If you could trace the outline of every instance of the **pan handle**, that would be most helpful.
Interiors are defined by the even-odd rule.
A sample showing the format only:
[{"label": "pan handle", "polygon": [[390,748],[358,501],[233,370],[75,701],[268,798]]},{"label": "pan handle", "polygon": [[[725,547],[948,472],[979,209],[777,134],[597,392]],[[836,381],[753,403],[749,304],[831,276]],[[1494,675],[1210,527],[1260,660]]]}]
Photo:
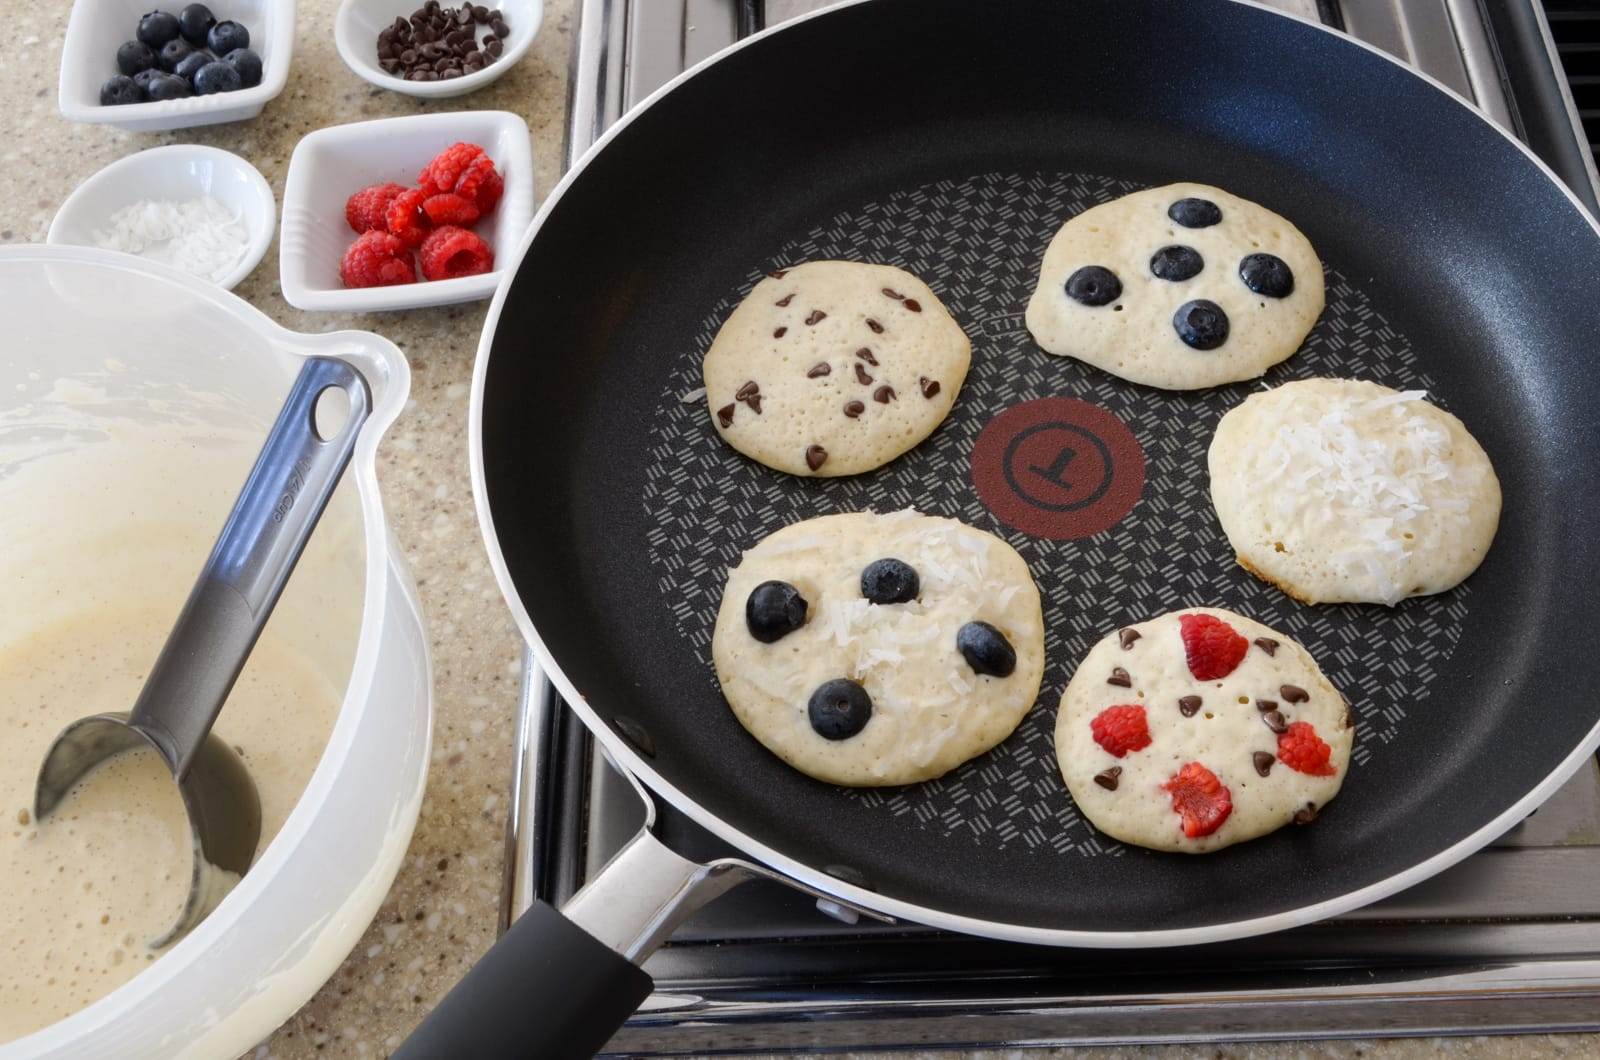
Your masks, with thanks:
[{"label": "pan handle", "polygon": [[561,911],[537,900],[442,1000],[393,1055],[394,1060],[528,1056],[561,1060],[592,1057],[653,990],[652,980],[639,966],[670,934],[675,927],[706,902],[756,875],[744,864],[731,860],[705,865],[680,857],[645,829],[636,835]]}]

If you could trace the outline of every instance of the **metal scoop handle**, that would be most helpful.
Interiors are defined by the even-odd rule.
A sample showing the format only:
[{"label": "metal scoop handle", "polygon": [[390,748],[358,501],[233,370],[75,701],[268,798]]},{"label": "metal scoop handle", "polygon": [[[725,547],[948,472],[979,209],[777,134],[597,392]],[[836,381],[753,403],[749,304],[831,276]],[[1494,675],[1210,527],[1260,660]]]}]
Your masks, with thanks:
[{"label": "metal scoop handle", "polygon": [[[372,409],[369,388],[358,370],[342,360],[314,357],[306,360],[221,533],[129,716],[129,724],[145,733],[162,754],[176,778],[182,781],[237,679],[349,461],[361,429]],[[330,387],[344,391],[350,407],[345,422],[326,440],[318,435],[315,422],[318,399]]]}]

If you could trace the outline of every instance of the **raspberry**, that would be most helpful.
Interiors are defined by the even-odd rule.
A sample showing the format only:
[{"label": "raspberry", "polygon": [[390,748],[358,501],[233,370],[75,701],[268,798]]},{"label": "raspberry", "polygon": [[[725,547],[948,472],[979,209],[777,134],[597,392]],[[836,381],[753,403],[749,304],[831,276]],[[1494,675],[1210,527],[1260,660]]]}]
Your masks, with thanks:
[{"label": "raspberry", "polygon": [[1225,677],[1239,665],[1249,648],[1249,642],[1224,621],[1213,616],[1204,614],[1186,614],[1180,616],[1180,631],[1185,650],[1188,667],[1195,678],[1201,680],[1213,680]]},{"label": "raspberry", "polygon": [[504,181],[482,148],[476,144],[456,143],[438,155],[418,174],[418,185],[431,194],[456,193],[470,200],[478,207],[480,214],[490,213],[503,193]]},{"label": "raspberry", "polygon": [[1173,811],[1181,816],[1184,835],[1190,838],[1198,838],[1215,833],[1232,813],[1231,793],[1210,770],[1198,762],[1189,762],[1161,787],[1170,794]]},{"label": "raspberry", "polygon": [[391,201],[386,214],[386,225],[389,233],[397,237],[408,247],[416,247],[421,244],[428,234],[429,225],[427,215],[421,210],[428,193],[418,189],[411,189],[402,192]]},{"label": "raspberry", "polygon": [[502,196],[504,188],[504,180],[488,157],[482,156],[469,165],[458,180],[455,189],[456,193],[473,200],[483,215],[491,212]]},{"label": "raspberry", "polygon": [[401,240],[386,232],[370,231],[363,234],[347,249],[341,264],[341,278],[346,288],[359,288],[403,284],[416,282],[416,274],[410,253]]},{"label": "raspberry", "polygon": [[399,184],[387,183],[369,186],[353,194],[347,201],[345,212],[347,223],[357,233],[386,230],[386,216],[389,205],[395,197],[407,190]]},{"label": "raspberry", "polygon": [[486,243],[474,233],[458,227],[446,226],[434,230],[427,238],[420,250],[423,276],[429,280],[440,280],[480,274],[493,269],[493,253]]},{"label": "raspberry", "polygon": [[1286,731],[1278,737],[1278,759],[1292,769],[1305,774],[1324,777],[1334,775],[1337,770],[1330,764],[1331,747],[1317,735],[1313,726],[1309,722],[1299,721],[1291,724]]},{"label": "raspberry", "polygon": [[435,226],[447,225],[466,226],[474,223],[480,218],[480,211],[473,201],[453,193],[443,193],[430,196],[423,201],[422,208],[428,219]]},{"label": "raspberry", "polygon": [[1100,712],[1090,723],[1094,741],[1114,757],[1121,758],[1131,751],[1137,751],[1149,746],[1152,741],[1148,728],[1145,707],[1137,705],[1114,705]]}]

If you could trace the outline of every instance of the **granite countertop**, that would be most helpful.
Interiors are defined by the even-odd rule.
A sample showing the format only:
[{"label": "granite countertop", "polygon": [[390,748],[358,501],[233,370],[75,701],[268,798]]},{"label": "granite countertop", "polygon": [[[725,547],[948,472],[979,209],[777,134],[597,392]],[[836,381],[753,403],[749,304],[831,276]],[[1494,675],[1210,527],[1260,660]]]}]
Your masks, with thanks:
[{"label": "granite countertop", "polygon": [[[304,313],[287,306],[278,288],[276,244],[236,292],[289,328],[312,333],[356,327],[382,333],[403,348],[413,368],[413,397],[382,448],[379,469],[389,513],[423,598],[435,666],[436,730],[428,792],[407,858],[373,925],[335,975],[309,1003],[255,1050],[257,1058],[376,1057],[391,1050],[495,938],[516,699],[521,667],[519,642],[488,567],[477,533],[468,473],[466,424],[470,370],[487,303],[377,315]],[[288,158],[301,135],[323,126],[380,117],[468,109],[506,109],[523,115],[532,132],[537,192],[548,192],[559,173],[575,0],[547,0],[545,23],[530,53],[494,85],[462,98],[427,103],[371,87],[345,68],[333,47],[334,0],[303,0],[298,5],[297,43],[287,89],[252,122],[144,135],[65,122],[56,110],[56,82],[68,4],[0,0],[0,163],[0,243],[42,242],[57,206],[82,180],[115,159],[150,146],[179,142],[211,144],[243,155],[263,172],[281,203]],[[1398,1056],[1520,1057],[1597,1055],[1600,1036],[1534,1036],[1519,1038],[1326,1043],[1294,1046],[1297,1056],[1357,1057],[1373,1052]],[[1161,1047],[1096,1050],[1106,1056],[1239,1057],[1283,1054],[1284,1045],[1237,1048]]]}]

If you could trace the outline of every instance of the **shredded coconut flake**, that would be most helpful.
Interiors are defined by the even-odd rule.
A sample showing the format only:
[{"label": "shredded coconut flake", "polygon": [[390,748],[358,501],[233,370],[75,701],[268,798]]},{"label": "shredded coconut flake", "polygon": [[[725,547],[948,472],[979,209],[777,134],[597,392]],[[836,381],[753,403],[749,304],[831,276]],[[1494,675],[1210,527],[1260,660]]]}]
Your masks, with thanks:
[{"label": "shredded coconut flake", "polygon": [[210,195],[182,202],[164,201],[141,201],[119,209],[110,217],[110,227],[93,233],[97,247],[132,254],[170,265],[217,283],[237,266],[249,244],[249,234],[242,223],[228,208]]}]

